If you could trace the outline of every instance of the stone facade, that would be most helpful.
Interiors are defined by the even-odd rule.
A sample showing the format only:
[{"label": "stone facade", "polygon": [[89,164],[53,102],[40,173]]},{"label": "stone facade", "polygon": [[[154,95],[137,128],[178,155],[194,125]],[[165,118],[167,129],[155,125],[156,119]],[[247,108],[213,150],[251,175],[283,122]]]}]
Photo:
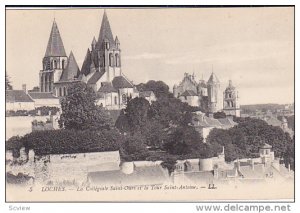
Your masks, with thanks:
[{"label": "stone facade", "polygon": [[225,90],[223,94],[223,111],[224,111],[226,115],[237,116],[235,117],[240,117],[240,109],[238,92],[234,86],[233,87],[232,82],[230,79],[228,87]]}]

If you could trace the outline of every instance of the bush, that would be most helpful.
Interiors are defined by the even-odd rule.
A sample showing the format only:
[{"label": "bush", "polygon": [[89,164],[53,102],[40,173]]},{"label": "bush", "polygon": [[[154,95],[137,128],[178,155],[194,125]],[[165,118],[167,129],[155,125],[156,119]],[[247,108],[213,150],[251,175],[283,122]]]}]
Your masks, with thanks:
[{"label": "bush", "polygon": [[64,130],[55,130],[39,131],[30,133],[26,135],[21,138],[10,139],[7,143],[8,150],[9,149],[15,150],[13,149],[19,148],[23,146],[28,149],[33,149],[37,155],[54,154],[81,153],[88,152],[93,152],[114,151],[119,150],[124,140],[122,135],[118,131],[113,129],[114,130],[93,131],[85,130],[87,131]]}]

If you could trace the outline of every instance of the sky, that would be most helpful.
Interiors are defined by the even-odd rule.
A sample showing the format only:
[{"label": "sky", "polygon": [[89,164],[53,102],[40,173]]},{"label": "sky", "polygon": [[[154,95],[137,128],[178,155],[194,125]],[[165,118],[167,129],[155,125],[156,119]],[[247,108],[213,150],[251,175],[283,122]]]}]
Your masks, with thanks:
[{"label": "sky", "polygon": [[[294,9],[285,7],[270,7],[252,8],[156,8],[138,9],[110,8],[106,9],[113,35],[119,38],[121,50],[122,72],[136,84],[153,80],[161,80],[168,84],[171,89],[182,80],[185,72],[196,75],[196,79],[208,80],[212,71],[217,75],[221,83],[221,89],[224,90],[230,79],[239,92],[240,104],[277,103],[281,104],[292,103],[294,99]],[[22,84],[26,84],[28,89],[39,85],[39,72],[42,68],[42,61],[44,57],[54,17],[57,23],[67,54],[72,50],[79,66],[81,68],[87,50],[90,46],[94,36],[98,39],[103,12],[103,8],[84,9],[80,8],[72,9],[61,9],[23,10],[10,9],[6,11],[6,70],[15,89],[22,89]]]}]

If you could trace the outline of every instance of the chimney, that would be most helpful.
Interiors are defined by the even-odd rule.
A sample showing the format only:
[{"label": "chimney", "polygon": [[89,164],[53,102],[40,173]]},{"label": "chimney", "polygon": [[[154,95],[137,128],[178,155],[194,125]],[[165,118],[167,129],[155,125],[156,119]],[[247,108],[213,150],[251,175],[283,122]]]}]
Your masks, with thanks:
[{"label": "chimney", "polygon": [[27,95],[28,93],[28,92],[26,88],[26,84],[22,84],[22,89]]}]

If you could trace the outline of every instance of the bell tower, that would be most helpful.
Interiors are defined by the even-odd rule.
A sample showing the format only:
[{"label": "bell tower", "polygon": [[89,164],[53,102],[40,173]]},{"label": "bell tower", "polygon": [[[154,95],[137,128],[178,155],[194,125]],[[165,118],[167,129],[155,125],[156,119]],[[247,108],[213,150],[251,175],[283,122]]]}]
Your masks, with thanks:
[{"label": "bell tower", "polygon": [[53,22],[51,31],[47,47],[42,63],[42,70],[40,70],[39,76],[40,88],[40,92],[53,92],[54,84],[56,82],[60,79],[62,72],[65,68],[68,60],[64,47],[60,34],[56,21],[54,20]]},{"label": "bell tower", "polygon": [[240,109],[238,92],[234,86],[233,87],[232,82],[233,81],[229,80],[229,84],[225,90],[223,94],[223,110],[226,115],[237,116],[235,117],[240,117]]},{"label": "bell tower", "polygon": [[99,71],[101,72],[105,72],[106,78],[107,78],[107,82],[111,82],[114,78],[114,77],[122,75],[121,74],[121,54],[120,43],[117,36],[114,39],[111,29],[109,21],[105,10],[103,16],[103,17],[97,44],[96,44],[95,48],[97,52],[97,55],[99,63]]},{"label": "bell tower", "polygon": [[220,107],[220,97],[219,99],[220,82],[217,77],[214,73],[215,72],[212,72],[210,77],[207,83],[208,104],[208,109],[209,113],[214,113],[220,110],[221,110],[222,107]]}]

